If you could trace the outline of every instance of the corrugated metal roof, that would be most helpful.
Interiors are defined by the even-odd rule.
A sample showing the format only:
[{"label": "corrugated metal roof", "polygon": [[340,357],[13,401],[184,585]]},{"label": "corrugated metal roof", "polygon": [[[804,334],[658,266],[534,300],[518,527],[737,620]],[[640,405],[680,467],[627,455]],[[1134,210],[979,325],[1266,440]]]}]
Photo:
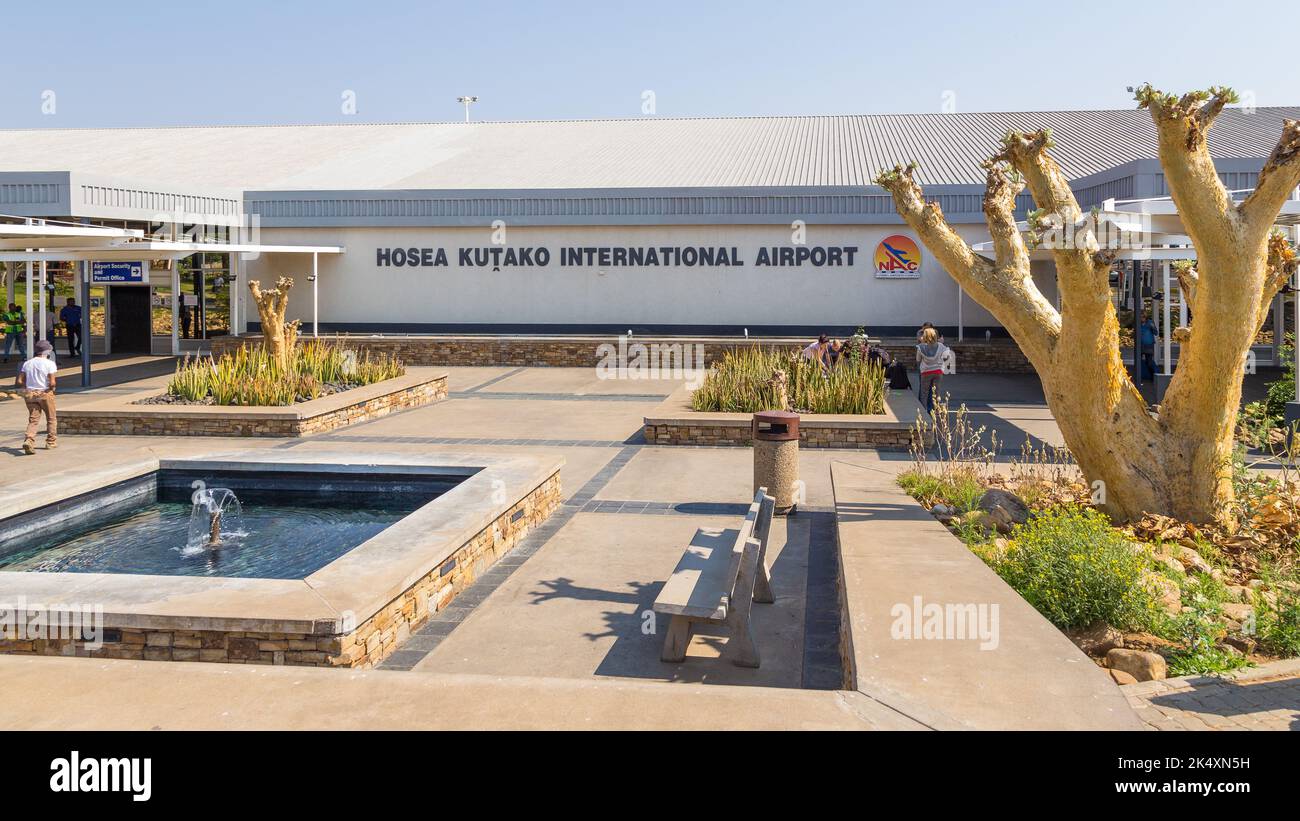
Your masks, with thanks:
[{"label": "corrugated metal roof", "polygon": [[[552,121],[102,129],[0,130],[0,171],[77,171],[142,182],[251,190],[478,189],[848,186],[867,185],[881,168],[916,159],[921,165],[918,179],[927,184],[981,184],[980,165],[1008,129],[1052,128],[1058,140],[1054,155],[1073,179],[1156,155],[1154,128],[1146,111],[988,112],[990,113]],[[1216,157],[1266,157],[1278,138],[1283,118],[1300,118],[1300,106],[1224,111],[1209,136]]]}]

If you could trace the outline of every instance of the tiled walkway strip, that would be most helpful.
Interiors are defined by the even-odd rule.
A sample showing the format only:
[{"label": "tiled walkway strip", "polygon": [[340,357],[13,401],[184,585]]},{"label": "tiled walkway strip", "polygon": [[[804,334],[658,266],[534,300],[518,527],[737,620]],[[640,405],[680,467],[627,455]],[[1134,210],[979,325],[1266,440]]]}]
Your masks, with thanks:
[{"label": "tiled walkway strip", "polygon": [[1159,730],[1300,730],[1300,659],[1290,659],[1243,670],[1224,678],[1193,676],[1127,685],[1121,688],[1136,713],[1149,727]]}]

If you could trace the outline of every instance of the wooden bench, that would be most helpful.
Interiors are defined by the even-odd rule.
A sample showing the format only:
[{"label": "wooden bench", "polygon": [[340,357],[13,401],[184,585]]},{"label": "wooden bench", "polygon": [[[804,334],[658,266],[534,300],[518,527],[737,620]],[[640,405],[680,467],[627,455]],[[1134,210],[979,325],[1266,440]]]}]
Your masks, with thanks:
[{"label": "wooden bench", "polygon": [[675,663],[684,661],[694,624],[721,624],[729,630],[730,636],[725,652],[737,666],[757,668],[761,660],[750,629],[751,602],[770,603],[774,601],[766,558],[766,549],[775,500],[760,487],[735,538],[730,530],[721,532],[699,529],[654,602],[653,612],[672,616],[661,655],[661,661]]}]

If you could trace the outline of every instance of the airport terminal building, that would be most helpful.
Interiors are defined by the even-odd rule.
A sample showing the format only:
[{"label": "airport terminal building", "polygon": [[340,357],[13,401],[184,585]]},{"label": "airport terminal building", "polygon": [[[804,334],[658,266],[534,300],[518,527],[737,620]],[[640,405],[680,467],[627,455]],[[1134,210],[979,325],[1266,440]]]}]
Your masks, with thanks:
[{"label": "airport terminal building", "polygon": [[[607,333],[799,335],[865,326],[874,336],[907,335],[925,320],[964,335],[1002,332],[993,318],[960,291],[897,217],[890,197],[871,181],[881,168],[916,160],[919,182],[973,244],[985,241],[981,164],[1008,129],[1052,128],[1060,161],[1084,208],[1167,197],[1150,118],[1143,110],[1111,111],[228,127],[0,131],[0,222],[71,223],[138,229],[176,241],[225,243],[187,254],[177,243],[155,259],[62,254],[76,239],[3,239],[7,297],[21,301],[28,278],[40,278],[56,307],[89,274],[95,350],[166,353],[205,348],[212,337],[257,328],[245,281],[295,277],[289,314],[321,332],[543,334]],[[1224,111],[1208,140],[1228,189],[1250,190],[1286,119],[1300,118],[1300,107]],[[1055,296],[1051,262],[1035,262],[1040,289]],[[279,249],[273,253],[233,253],[240,245]]]}]

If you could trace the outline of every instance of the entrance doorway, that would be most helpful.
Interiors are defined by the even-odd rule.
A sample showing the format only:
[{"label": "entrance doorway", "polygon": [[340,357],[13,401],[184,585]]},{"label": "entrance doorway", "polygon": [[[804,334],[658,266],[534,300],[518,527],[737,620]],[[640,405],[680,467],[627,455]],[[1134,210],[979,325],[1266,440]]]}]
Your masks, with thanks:
[{"label": "entrance doorway", "polygon": [[149,287],[129,286],[112,286],[110,293],[110,305],[111,327],[110,331],[111,349],[114,353],[151,353],[151,316],[150,291]]}]

